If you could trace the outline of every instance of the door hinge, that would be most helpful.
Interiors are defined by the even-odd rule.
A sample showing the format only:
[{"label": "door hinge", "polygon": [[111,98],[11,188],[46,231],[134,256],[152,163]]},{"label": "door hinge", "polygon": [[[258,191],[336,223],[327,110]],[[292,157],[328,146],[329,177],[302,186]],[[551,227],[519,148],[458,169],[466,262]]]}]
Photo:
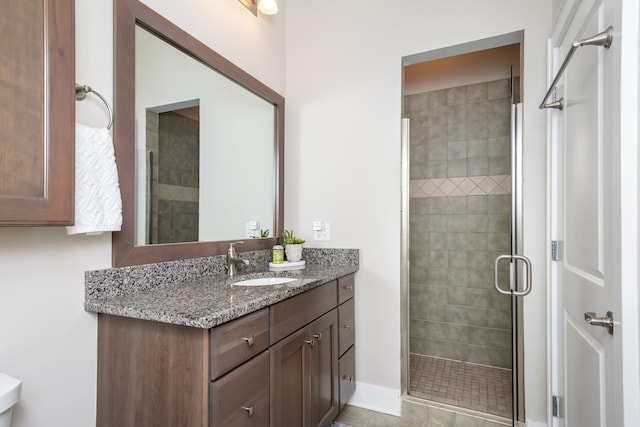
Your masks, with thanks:
[{"label": "door hinge", "polygon": [[552,396],[552,416],[555,417],[560,417],[560,398],[557,396]]},{"label": "door hinge", "polygon": [[551,255],[552,261],[560,261],[560,242],[555,240],[551,242]]}]

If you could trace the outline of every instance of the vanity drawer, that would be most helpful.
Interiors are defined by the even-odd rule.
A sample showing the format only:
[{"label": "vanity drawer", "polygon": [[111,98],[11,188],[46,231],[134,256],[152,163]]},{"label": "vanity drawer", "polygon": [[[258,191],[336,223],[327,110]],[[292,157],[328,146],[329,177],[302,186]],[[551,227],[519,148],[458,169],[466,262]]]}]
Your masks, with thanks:
[{"label": "vanity drawer", "polygon": [[338,307],[339,343],[339,355],[341,355],[355,343],[355,327],[354,304],[354,300],[351,299]]},{"label": "vanity drawer", "polygon": [[356,386],[355,367],[355,346],[353,346],[339,359],[340,397],[340,411],[344,407],[355,391]]},{"label": "vanity drawer", "polygon": [[275,343],[319,317],[325,313],[336,307],[337,295],[337,282],[335,280],[275,304],[270,307],[271,324],[271,344]]},{"label": "vanity drawer", "polygon": [[355,282],[354,277],[354,273],[349,275],[345,276],[338,279],[338,304],[341,304],[354,296],[354,286]]},{"label": "vanity drawer", "polygon": [[210,427],[224,427],[228,426],[239,427],[264,427],[269,425],[269,350],[263,353],[214,382],[210,384]]},{"label": "vanity drawer", "polygon": [[210,333],[210,359],[211,379],[215,379],[254,356],[267,349],[269,345],[269,309],[265,308],[212,329]]}]

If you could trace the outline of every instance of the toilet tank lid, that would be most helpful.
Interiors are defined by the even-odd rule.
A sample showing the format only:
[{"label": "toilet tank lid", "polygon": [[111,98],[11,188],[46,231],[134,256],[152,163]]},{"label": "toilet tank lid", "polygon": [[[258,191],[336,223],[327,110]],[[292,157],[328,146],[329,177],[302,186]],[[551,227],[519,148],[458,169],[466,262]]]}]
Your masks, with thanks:
[{"label": "toilet tank lid", "polygon": [[0,414],[11,408],[18,400],[20,396],[21,386],[21,381],[3,373],[0,373]]}]

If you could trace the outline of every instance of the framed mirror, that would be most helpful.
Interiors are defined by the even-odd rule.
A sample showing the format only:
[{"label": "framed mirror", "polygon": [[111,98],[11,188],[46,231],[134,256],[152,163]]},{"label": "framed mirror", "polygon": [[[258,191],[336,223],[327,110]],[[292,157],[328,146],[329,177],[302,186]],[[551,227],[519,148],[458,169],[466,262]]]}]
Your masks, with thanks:
[{"label": "framed mirror", "polygon": [[114,5],[114,63],[115,76],[114,140],[123,204],[122,231],[113,233],[113,263],[114,267],[224,254],[230,242],[243,240],[242,251],[270,248],[283,228],[283,201],[284,98],[137,0],[115,0]]}]

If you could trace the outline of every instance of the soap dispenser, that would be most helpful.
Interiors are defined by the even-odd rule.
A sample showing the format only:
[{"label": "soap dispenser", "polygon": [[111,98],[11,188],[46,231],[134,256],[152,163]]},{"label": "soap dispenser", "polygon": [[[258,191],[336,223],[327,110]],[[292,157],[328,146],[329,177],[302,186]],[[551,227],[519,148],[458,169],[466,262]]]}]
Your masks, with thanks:
[{"label": "soap dispenser", "polygon": [[284,261],[284,248],[281,244],[281,238],[277,236],[276,243],[272,249],[272,264],[282,264]]}]

